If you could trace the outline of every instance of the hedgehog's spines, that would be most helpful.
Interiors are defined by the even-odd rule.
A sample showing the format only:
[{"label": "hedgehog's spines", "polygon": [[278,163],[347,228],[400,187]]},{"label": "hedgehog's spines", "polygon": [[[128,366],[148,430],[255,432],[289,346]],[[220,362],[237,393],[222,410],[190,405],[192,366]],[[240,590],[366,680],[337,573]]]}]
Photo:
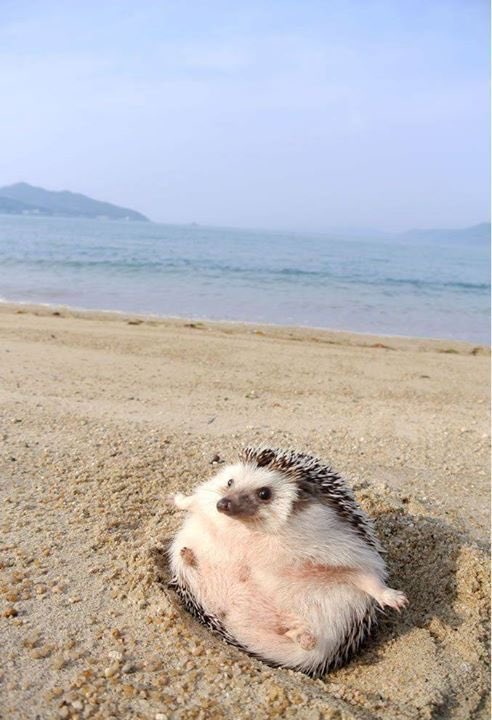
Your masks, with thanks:
[{"label": "hedgehog's spines", "polygon": [[328,505],[337,513],[340,518],[349,523],[361,538],[377,551],[381,553],[381,547],[375,535],[371,521],[358,505],[349,486],[341,475],[317,458],[301,452],[261,446],[255,448],[246,446],[240,455],[240,459],[243,463],[275,470],[286,475],[297,483],[301,494],[315,498],[320,502]]},{"label": "hedgehog's spines", "polygon": [[226,629],[219,619],[215,616],[205,611],[203,607],[199,604],[186,585],[179,582],[178,577],[173,577],[167,586],[174,590],[180,598],[186,610],[201,623],[220,636],[229,644],[233,645],[244,651],[248,652]]}]

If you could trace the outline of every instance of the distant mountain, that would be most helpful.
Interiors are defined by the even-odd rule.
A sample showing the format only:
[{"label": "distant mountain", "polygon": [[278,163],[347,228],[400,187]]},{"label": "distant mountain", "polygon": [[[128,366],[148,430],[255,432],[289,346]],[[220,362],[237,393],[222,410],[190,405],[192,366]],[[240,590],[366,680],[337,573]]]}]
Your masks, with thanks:
[{"label": "distant mountain", "polygon": [[401,234],[400,237],[417,242],[434,242],[439,241],[480,244],[485,244],[490,243],[491,235],[491,223],[482,223],[470,227],[457,229],[414,229]]},{"label": "distant mountain", "polygon": [[147,217],[136,211],[93,199],[81,194],[67,191],[50,191],[21,182],[0,188],[0,213],[49,216],[74,217],[95,218],[117,220],[148,221]]}]

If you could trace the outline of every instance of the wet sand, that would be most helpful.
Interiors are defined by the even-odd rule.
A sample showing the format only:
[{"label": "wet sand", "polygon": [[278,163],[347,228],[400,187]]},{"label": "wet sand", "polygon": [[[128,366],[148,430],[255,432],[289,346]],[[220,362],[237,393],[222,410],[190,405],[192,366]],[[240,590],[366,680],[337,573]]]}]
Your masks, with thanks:
[{"label": "wet sand", "polygon": [[[138,718],[156,720],[198,718],[429,718],[488,718],[489,503],[489,351],[463,343],[379,337],[312,330],[135,318],[118,315],[0,305],[1,488],[0,623],[3,648],[0,691],[0,718]],[[165,501],[169,493],[187,491],[214,471],[213,457],[233,461],[242,445],[260,443],[299,449],[321,456],[350,479],[360,503],[375,519],[378,534],[387,551],[391,585],[405,591],[411,603],[407,611],[382,615],[378,634],[350,665],[316,682],[292,671],[269,668],[221,642],[184,613],[163,585],[162,548],[182,519]]]}]

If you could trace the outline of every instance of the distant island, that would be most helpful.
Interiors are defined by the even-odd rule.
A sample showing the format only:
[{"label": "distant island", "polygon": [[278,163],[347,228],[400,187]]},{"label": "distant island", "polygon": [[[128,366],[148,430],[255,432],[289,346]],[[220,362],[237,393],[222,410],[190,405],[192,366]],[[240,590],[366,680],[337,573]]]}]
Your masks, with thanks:
[{"label": "distant island", "polygon": [[491,235],[491,226],[490,222],[485,222],[470,227],[454,229],[414,229],[401,234],[400,237],[416,243],[429,243],[442,241],[459,243],[468,242],[474,244],[483,244],[490,243]]},{"label": "distant island", "polygon": [[30,185],[24,182],[21,182],[0,188],[0,214],[8,214],[34,216],[71,217],[149,222],[148,218],[136,211],[93,199],[82,194],[65,191],[51,191]]}]

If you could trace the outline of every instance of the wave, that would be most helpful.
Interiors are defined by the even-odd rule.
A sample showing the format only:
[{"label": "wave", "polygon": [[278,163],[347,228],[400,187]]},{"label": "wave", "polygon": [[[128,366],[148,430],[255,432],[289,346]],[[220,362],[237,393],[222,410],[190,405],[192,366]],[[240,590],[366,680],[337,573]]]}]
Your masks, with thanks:
[{"label": "wave", "polygon": [[480,293],[490,292],[491,284],[486,282],[472,282],[451,279],[445,280],[379,275],[364,273],[355,268],[345,270],[340,268],[320,269],[300,268],[285,266],[279,267],[251,264],[240,265],[214,261],[183,258],[138,259],[134,257],[127,259],[85,259],[17,258],[5,258],[2,266],[17,267],[24,269],[39,270],[89,272],[100,272],[110,275],[124,275],[169,274],[227,280],[228,277],[262,283],[314,283],[319,286],[338,284],[360,285],[383,289],[392,288],[410,288],[424,292],[437,292],[442,291]]}]

